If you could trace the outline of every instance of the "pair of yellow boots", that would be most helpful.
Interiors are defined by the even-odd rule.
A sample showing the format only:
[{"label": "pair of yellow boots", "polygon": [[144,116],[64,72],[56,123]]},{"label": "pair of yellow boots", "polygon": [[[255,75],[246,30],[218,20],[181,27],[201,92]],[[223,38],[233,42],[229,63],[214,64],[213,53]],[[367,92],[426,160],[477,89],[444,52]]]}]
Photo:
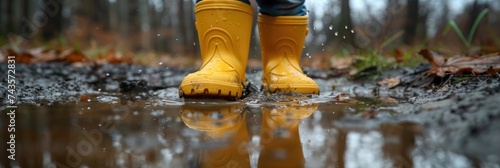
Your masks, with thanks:
[{"label": "pair of yellow boots", "polygon": [[[242,96],[246,76],[245,72],[247,63],[252,24],[253,10],[251,6],[239,1],[209,1],[205,0],[196,4],[195,12],[197,21],[195,25],[198,32],[202,58],[202,65],[199,71],[187,75],[182,82],[179,89],[179,96],[184,97],[204,97],[237,98]],[[263,68],[262,81],[265,90],[272,93],[279,92],[288,92],[308,94],[319,94],[319,88],[315,82],[304,74],[299,65],[302,50],[307,32],[308,16],[269,16],[260,14],[258,20],[259,33],[261,42]]]}]

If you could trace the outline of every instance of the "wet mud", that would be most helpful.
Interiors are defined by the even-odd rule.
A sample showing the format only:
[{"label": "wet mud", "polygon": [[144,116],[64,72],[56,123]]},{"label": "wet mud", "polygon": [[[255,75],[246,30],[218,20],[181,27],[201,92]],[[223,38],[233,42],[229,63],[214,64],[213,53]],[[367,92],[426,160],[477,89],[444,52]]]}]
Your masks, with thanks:
[{"label": "wet mud", "polygon": [[[7,152],[2,152],[0,160],[3,167],[225,167],[478,167],[494,167],[500,164],[500,133],[500,78],[496,76],[467,77],[463,76],[451,78],[434,87],[408,87],[419,74],[426,69],[425,65],[412,69],[394,69],[378,75],[379,79],[394,76],[401,76],[401,84],[393,88],[382,88],[376,85],[376,80],[357,78],[334,77],[336,72],[308,71],[309,75],[315,78],[322,92],[319,96],[311,96],[279,94],[269,95],[259,91],[261,70],[247,70],[248,85],[247,97],[235,101],[179,98],[177,88],[183,77],[195,69],[176,69],[165,67],[144,67],[136,65],[107,65],[78,67],[74,65],[51,63],[45,64],[16,65],[18,105],[16,116],[16,161],[7,159]],[[0,92],[1,113],[6,113],[6,77],[2,77]],[[9,141],[6,126],[8,122],[6,114],[0,117],[0,137],[5,141]],[[1,150],[7,148],[6,143],[0,143]],[[6,65],[1,63],[0,70],[5,71]],[[418,86],[426,81],[413,83]]]}]

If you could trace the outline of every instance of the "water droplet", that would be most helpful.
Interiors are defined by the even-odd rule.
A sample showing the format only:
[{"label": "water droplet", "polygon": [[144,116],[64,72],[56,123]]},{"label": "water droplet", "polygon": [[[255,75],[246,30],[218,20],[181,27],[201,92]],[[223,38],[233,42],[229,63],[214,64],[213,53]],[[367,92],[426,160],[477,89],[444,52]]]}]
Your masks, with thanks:
[{"label": "water droplet", "polygon": [[98,124],[99,127],[101,127],[101,124]]},{"label": "water droplet", "polygon": [[161,34],[157,34],[158,38],[160,35]]},{"label": "water droplet", "polygon": [[321,43],[321,46],[324,46],[324,43]]},{"label": "water droplet", "polygon": [[329,27],[329,30],[333,30],[333,26],[331,24]]},{"label": "water droplet", "polygon": [[157,63],[160,65],[161,65],[164,63],[162,62]]},{"label": "water droplet", "polygon": [[214,25],[210,25],[210,28],[214,27],[212,26]]},{"label": "water droplet", "polygon": [[178,41],[178,38],[174,39],[177,41]]},{"label": "water droplet", "polygon": [[348,29],[348,26],[346,24],[345,29]]},{"label": "water droplet", "polygon": [[86,108],[89,110],[92,108],[88,107]]},{"label": "water droplet", "polygon": [[314,27],[313,30],[316,30],[316,27]]},{"label": "water droplet", "polygon": [[311,55],[308,53],[306,53],[306,56],[309,58],[311,58]]},{"label": "water droplet", "polygon": [[195,44],[197,43],[193,42],[193,46],[197,45]]},{"label": "water droplet", "polygon": [[106,76],[109,76],[111,74],[107,73],[106,72]]},{"label": "water droplet", "polygon": [[87,102],[91,102],[91,101],[90,97],[88,100],[87,98]]},{"label": "water droplet", "polygon": [[310,12],[310,10],[307,10],[306,14],[308,15]]},{"label": "water droplet", "polygon": [[214,112],[212,113],[211,113],[210,117],[213,119],[222,119],[223,117],[224,116],[220,113],[218,112]]},{"label": "water droplet", "polygon": [[338,36],[338,32],[333,33],[336,35],[334,36]]},{"label": "water droplet", "polygon": [[351,33],[354,33],[354,30],[351,30]]},{"label": "water droplet", "polygon": [[303,45],[303,49],[304,48],[307,46]]},{"label": "water droplet", "polygon": [[138,70],[138,73],[141,73],[142,71],[142,69]]},{"label": "water droplet", "polygon": [[343,40],[344,39],[347,37],[343,36]]}]

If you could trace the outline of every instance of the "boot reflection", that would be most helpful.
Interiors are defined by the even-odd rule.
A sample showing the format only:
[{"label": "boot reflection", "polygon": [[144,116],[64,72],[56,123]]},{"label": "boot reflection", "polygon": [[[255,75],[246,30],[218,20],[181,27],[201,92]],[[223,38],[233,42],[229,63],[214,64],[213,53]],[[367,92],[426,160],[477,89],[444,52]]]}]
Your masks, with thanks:
[{"label": "boot reflection", "polygon": [[201,139],[202,143],[205,143],[209,145],[202,145],[200,155],[200,167],[250,167],[249,156],[248,151],[241,146],[248,141],[248,133],[245,120],[245,113],[240,103],[236,105],[185,105],[181,110],[181,119],[188,128],[204,132],[204,139]]},{"label": "boot reflection", "polygon": [[261,142],[262,150],[259,157],[258,167],[304,167],[304,163],[305,163],[301,144],[300,140],[298,127],[301,120],[310,116],[317,108],[317,104],[312,105],[302,106],[284,106],[269,108],[264,106],[262,113],[262,123]]}]

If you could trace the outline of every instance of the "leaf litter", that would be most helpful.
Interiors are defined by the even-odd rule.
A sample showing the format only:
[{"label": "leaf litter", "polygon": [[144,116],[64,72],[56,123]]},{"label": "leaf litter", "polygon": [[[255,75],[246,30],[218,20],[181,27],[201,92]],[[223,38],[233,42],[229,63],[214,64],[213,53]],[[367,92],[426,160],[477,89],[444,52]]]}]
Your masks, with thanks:
[{"label": "leaf litter", "polygon": [[500,72],[500,56],[498,53],[481,56],[459,56],[445,57],[427,49],[424,49],[419,52],[429,63],[431,65],[431,69],[426,72],[427,74],[436,75],[440,77],[444,77],[448,73],[456,74],[462,72],[469,72],[474,74],[495,73]]}]

